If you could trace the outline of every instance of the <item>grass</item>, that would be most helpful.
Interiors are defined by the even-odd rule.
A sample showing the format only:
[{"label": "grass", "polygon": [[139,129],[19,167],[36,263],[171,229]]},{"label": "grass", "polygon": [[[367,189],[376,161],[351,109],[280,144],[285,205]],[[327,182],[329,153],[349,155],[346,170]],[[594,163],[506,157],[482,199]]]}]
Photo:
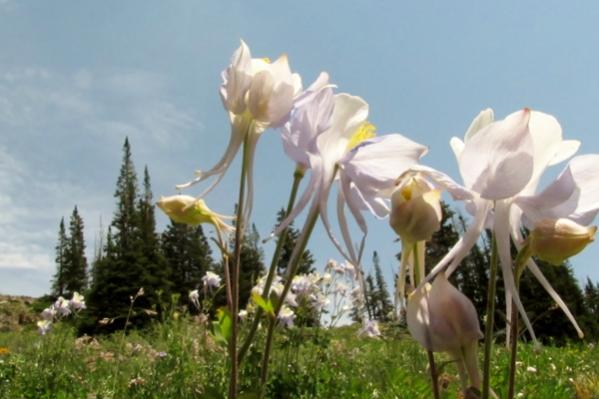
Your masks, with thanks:
[{"label": "grass", "polygon": [[[164,323],[157,323],[144,331],[132,331],[123,339],[122,334],[98,337],[76,337],[73,328],[66,323],[59,323],[47,336],[41,336],[32,328],[17,332],[0,332],[0,362],[0,398],[222,398],[227,386],[226,348],[213,340],[200,318],[176,317]],[[279,333],[272,359],[267,397],[274,398],[431,398],[426,355],[401,329],[387,326],[384,339],[359,338],[354,327],[343,327],[332,330],[294,328]],[[516,392],[525,398],[599,398],[599,349],[592,345],[579,343],[560,348],[545,347],[537,354],[530,345],[520,345]],[[260,345],[249,353],[241,370],[241,398],[253,398],[259,376]],[[500,397],[505,397],[508,371],[508,353],[503,347],[495,346],[492,364],[492,386]],[[438,355],[444,398],[458,398],[459,383],[455,367],[443,355]],[[263,337],[259,335],[257,342],[263,342]]]}]

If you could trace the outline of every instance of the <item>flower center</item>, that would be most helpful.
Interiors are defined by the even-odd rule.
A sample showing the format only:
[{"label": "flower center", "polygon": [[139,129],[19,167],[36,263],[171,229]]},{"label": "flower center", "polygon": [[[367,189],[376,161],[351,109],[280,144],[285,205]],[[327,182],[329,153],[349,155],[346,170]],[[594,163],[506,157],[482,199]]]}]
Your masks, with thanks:
[{"label": "flower center", "polygon": [[376,137],[376,127],[368,121],[364,121],[356,130],[351,137],[348,143],[347,147],[348,151],[351,151],[361,143],[366,140]]}]

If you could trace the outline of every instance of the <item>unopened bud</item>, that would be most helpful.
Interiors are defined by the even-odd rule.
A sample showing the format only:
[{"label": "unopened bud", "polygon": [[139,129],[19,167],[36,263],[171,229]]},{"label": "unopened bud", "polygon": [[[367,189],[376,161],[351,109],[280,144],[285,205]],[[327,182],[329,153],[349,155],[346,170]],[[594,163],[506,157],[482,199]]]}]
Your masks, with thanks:
[{"label": "unopened bud", "polygon": [[222,218],[231,218],[216,213],[209,209],[203,199],[197,199],[193,197],[185,195],[173,195],[175,196],[163,197],[157,202],[157,206],[167,214],[174,222],[193,225],[198,225],[204,223],[208,223],[212,224],[218,229],[222,231],[232,231],[232,227],[223,222]]},{"label": "unopened bud", "polygon": [[408,181],[400,185],[393,193],[391,199],[391,204],[390,225],[403,241],[411,243],[430,240],[433,234],[440,229],[440,223],[442,219],[442,214],[440,202],[440,191],[431,188],[429,184],[424,180],[417,176],[410,176]]},{"label": "unopened bud", "polygon": [[593,241],[597,228],[596,226],[585,227],[569,219],[562,218],[554,220],[546,219],[541,221],[536,224],[529,237],[530,250],[532,254],[540,259],[556,265],[560,265],[568,258],[577,254],[583,250],[587,245]]}]

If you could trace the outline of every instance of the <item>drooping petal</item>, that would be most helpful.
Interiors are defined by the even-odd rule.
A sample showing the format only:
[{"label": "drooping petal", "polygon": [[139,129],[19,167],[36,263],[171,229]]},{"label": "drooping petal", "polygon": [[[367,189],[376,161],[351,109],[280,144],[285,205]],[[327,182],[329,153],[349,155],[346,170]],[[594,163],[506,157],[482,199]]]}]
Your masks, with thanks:
[{"label": "drooping petal", "polygon": [[520,297],[515,285],[515,281],[512,269],[512,262],[510,246],[510,241],[509,204],[504,201],[497,201],[495,208],[496,214],[494,228],[495,237],[502,273],[505,290],[509,292],[530,334],[533,341],[538,344],[535,334],[529,319],[521,302]]},{"label": "drooping petal", "polygon": [[198,197],[202,197],[212,190],[223,177],[236,155],[247,134],[251,124],[251,122],[247,116],[230,114],[231,120],[231,132],[228,144],[224,154],[218,162],[210,169],[206,171],[197,170],[195,173],[197,177],[188,183],[180,184],[175,187],[178,189],[184,189],[196,184],[214,175],[218,176],[215,182],[214,182]]},{"label": "drooping petal", "polygon": [[532,176],[533,170],[533,142],[528,127],[530,112],[528,108],[510,115],[503,120],[492,123],[480,130],[467,141],[459,159],[459,168],[463,178],[465,186],[479,193],[482,198],[493,200],[508,198],[520,192],[528,183]]},{"label": "drooping petal", "polygon": [[589,225],[599,211],[599,154],[589,154],[573,158],[562,173],[546,188],[539,194],[532,196],[521,196],[516,198],[515,202],[524,212],[528,220],[533,223],[543,219],[557,219],[561,217],[567,218],[583,225]]},{"label": "drooping petal", "polygon": [[462,185],[459,184],[446,174],[433,168],[422,165],[412,165],[409,170],[416,172],[419,172],[430,179],[437,186],[449,192],[455,200],[471,200],[474,198],[478,197],[478,195]]}]

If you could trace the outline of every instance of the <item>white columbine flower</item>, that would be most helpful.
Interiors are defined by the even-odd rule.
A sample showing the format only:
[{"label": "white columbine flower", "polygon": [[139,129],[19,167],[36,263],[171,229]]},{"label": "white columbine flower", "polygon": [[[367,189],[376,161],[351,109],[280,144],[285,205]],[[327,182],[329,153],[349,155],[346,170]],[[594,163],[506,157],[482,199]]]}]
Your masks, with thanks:
[{"label": "white columbine flower", "polygon": [[203,283],[205,287],[207,287],[211,289],[217,289],[221,284],[221,277],[215,273],[210,271],[207,271],[205,275],[202,278]]},{"label": "white columbine flower", "polygon": [[296,316],[292,309],[285,305],[283,305],[280,310],[278,317],[278,319],[282,326],[285,327],[289,328],[293,326],[294,322]]},{"label": "white columbine flower", "polygon": [[378,324],[378,322],[374,320],[367,320],[359,331],[358,330],[359,335],[364,335],[370,338],[376,338],[382,335],[381,334]]},{"label": "white columbine flower", "polygon": [[243,143],[246,147],[247,155],[246,176],[248,186],[247,195],[243,212],[244,220],[248,219],[251,212],[253,195],[253,163],[255,150],[257,142],[262,133],[269,127],[280,127],[287,121],[294,99],[301,89],[301,79],[299,75],[291,72],[286,55],[283,55],[273,62],[264,58],[252,58],[249,47],[242,41],[240,46],[234,53],[230,64],[222,73],[223,82],[221,86],[220,93],[223,104],[228,112],[231,124],[231,133],[228,145],[223,156],[211,169],[204,171],[196,171],[197,177],[190,182],[178,186],[178,188],[185,188],[202,181],[212,176],[216,176],[215,181],[198,196],[202,197],[209,192],[221,181]]},{"label": "white columbine flower", "polygon": [[56,310],[59,316],[64,317],[64,316],[68,316],[72,312],[68,301],[61,296],[55,301],[55,302],[53,306]]},{"label": "white columbine flower", "polygon": [[52,322],[49,320],[41,320],[37,322],[38,330],[41,335],[45,335],[51,328],[52,326]]},{"label": "white columbine flower", "polygon": [[[572,156],[579,147],[579,141],[563,140],[561,126],[553,116],[527,109],[516,112],[499,121],[494,121],[493,111],[488,109],[483,111],[475,118],[467,132],[463,141],[454,137],[450,142],[456,156],[464,184],[460,185],[443,173],[427,167],[415,167],[450,192],[455,199],[467,201],[467,210],[474,214],[474,219],[461,239],[431,271],[431,276],[447,267],[446,274],[451,274],[476,242],[485,226],[492,228],[495,234],[505,288],[508,319],[511,315],[511,304],[513,299],[532,337],[536,340],[533,330],[515,288],[510,251],[510,238],[519,249],[524,243],[520,232],[522,225],[532,227],[542,219],[568,218],[586,226],[591,222],[599,210],[599,155],[578,156],[572,159],[562,174],[542,192],[535,194],[540,177],[545,169]],[[581,336],[582,332],[565,304],[543,275],[531,258],[527,264],[528,268],[567,315]]]},{"label": "white columbine flower", "polygon": [[49,321],[53,321],[57,315],[57,312],[55,307],[53,306],[55,305],[51,305],[50,307],[44,309],[41,313],[41,317],[45,320]]},{"label": "white columbine flower", "polygon": [[196,288],[195,290],[190,291],[188,295],[190,302],[198,309],[200,309],[199,296],[199,292]]},{"label": "white columbine flower", "polygon": [[69,302],[70,307],[75,311],[80,311],[78,310],[86,309],[85,299],[83,295],[79,294],[78,292],[74,292],[72,298]]}]

